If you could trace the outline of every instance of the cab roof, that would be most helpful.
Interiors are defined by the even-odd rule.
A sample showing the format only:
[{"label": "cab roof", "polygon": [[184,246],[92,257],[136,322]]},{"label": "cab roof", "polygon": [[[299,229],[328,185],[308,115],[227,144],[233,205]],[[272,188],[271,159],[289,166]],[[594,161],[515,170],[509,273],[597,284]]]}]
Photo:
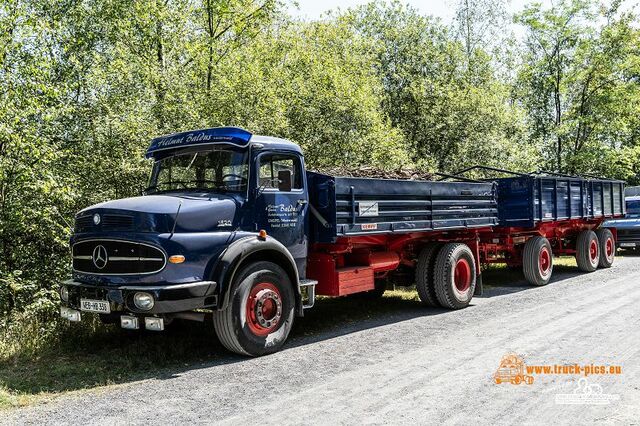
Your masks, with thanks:
[{"label": "cab roof", "polygon": [[160,154],[165,155],[170,154],[170,151],[188,147],[212,145],[230,145],[242,148],[250,146],[252,144],[260,144],[271,149],[292,151],[302,153],[300,147],[296,144],[288,140],[279,138],[259,135],[255,135],[244,129],[236,127],[217,127],[211,128],[187,131],[157,137],[151,140],[151,144],[146,152],[145,158],[157,157]]}]

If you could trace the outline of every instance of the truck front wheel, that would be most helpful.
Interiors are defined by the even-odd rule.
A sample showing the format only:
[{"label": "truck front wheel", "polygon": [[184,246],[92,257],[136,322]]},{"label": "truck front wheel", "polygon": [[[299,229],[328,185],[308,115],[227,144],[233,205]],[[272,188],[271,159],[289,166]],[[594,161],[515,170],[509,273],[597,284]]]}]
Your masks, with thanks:
[{"label": "truck front wheel", "polygon": [[525,244],[523,254],[523,272],[527,281],[531,284],[541,286],[548,284],[551,278],[553,269],[553,256],[551,246],[547,238],[540,236],[536,236],[529,239]]},{"label": "truck front wheel", "polygon": [[215,331],[220,341],[228,350],[242,355],[257,356],[268,354],[278,351],[282,347],[288,336],[294,320],[295,299],[292,285],[288,276],[284,270],[274,263],[262,261],[247,266],[238,271],[231,287],[229,301],[226,308],[215,313],[213,318]]},{"label": "truck front wheel", "polygon": [[460,309],[469,305],[474,293],[476,282],[476,267],[472,251],[467,245],[460,243],[448,243],[443,246],[436,258],[434,274],[434,286],[437,299],[441,306],[453,309]]},{"label": "truck front wheel", "polygon": [[600,261],[601,254],[600,251],[600,245],[596,233],[590,230],[579,232],[576,243],[576,259],[579,269],[585,272],[592,272],[596,270]]}]

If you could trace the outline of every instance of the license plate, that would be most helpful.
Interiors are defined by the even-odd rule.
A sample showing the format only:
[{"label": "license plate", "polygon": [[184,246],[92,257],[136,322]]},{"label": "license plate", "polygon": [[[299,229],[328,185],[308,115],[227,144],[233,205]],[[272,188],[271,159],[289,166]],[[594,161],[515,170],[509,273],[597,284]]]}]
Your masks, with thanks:
[{"label": "license plate", "polygon": [[620,243],[620,246],[623,247],[636,247],[636,243],[622,242],[624,243]]},{"label": "license plate", "polygon": [[103,300],[99,300],[81,299],[80,302],[80,309],[83,311],[99,313],[106,314],[110,313],[110,306],[109,302]]}]

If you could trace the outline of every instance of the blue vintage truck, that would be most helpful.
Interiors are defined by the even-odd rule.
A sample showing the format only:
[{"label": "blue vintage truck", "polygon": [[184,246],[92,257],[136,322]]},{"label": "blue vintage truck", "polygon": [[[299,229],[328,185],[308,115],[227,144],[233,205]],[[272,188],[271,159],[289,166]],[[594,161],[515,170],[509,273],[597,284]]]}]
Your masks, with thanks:
[{"label": "blue vintage truck", "polygon": [[[283,347],[295,318],[314,305],[316,294],[336,297],[360,292],[367,297],[378,297],[385,291],[387,280],[416,287],[423,304],[458,309],[468,306],[474,294],[482,292],[481,264],[499,262],[521,267],[531,284],[546,285],[551,275],[554,255],[574,255],[585,272],[612,265],[613,255],[605,250],[615,236],[600,223],[624,215],[623,182],[530,175],[495,181],[476,181],[464,178],[449,182],[334,177],[307,171],[300,146],[284,139],[254,135],[244,129],[225,127],[185,132],[154,138],[145,155],[154,161],[149,185],[143,196],[105,202],[83,209],[76,216],[71,244],[72,278],[61,285],[61,317],[80,322],[84,313],[98,314],[103,321],[119,323],[123,329],[161,330],[175,318],[204,321],[210,314],[220,342],[232,352],[253,356],[271,353]],[[509,209],[500,208],[498,194],[513,204]]]}]

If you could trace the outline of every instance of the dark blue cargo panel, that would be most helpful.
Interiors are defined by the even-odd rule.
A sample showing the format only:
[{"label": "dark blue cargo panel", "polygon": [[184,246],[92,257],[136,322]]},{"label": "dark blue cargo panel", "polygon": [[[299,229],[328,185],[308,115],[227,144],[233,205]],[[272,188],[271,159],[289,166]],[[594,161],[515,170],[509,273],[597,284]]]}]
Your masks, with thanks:
[{"label": "dark blue cargo panel", "polygon": [[475,182],[441,182],[341,177],[334,177],[308,171],[308,176],[312,214],[312,234],[316,242],[333,242],[336,237],[344,236],[438,230],[453,230],[491,226],[497,224],[498,218],[495,183]]},{"label": "dark blue cargo panel", "polygon": [[585,219],[619,217],[624,215],[624,182],[620,181],[545,174],[525,174],[512,177],[494,179],[498,184],[498,203],[500,226],[523,227],[533,227],[539,222],[573,219]]}]

